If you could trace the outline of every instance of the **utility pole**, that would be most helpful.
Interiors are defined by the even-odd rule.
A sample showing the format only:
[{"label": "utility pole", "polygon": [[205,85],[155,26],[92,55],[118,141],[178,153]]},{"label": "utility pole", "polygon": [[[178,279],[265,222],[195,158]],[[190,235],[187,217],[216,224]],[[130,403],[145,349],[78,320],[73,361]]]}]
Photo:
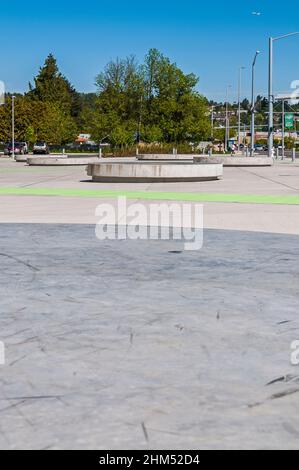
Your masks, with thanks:
[{"label": "utility pole", "polygon": [[274,103],[273,90],[273,39],[271,36],[269,39],[269,66],[268,89],[268,105],[269,109],[268,124],[268,155],[271,159],[273,156],[273,107]]},{"label": "utility pole", "polygon": [[282,160],[284,159],[285,151],[285,101],[283,98],[282,103]]},{"label": "utility pole", "polygon": [[277,41],[295,35],[299,35],[299,32],[293,32],[282,36],[274,38],[272,37],[269,38],[269,61],[268,84],[268,103],[269,107],[268,128],[268,156],[271,157],[273,156],[273,107],[274,103],[273,88],[273,45],[274,41]]},{"label": "utility pole", "polygon": [[226,114],[225,123],[225,151],[226,153],[228,149],[229,131],[229,123],[228,106],[228,96],[229,90],[231,87],[231,85],[228,85],[226,89],[226,111],[225,116]]},{"label": "utility pole", "polygon": [[13,94],[12,99],[12,157],[14,161],[15,159],[15,97]]},{"label": "utility pole", "polygon": [[256,51],[253,62],[252,67],[252,87],[251,108],[251,137],[250,154],[251,158],[254,154],[254,153],[255,147],[254,149],[255,141],[255,95],[254,91],[255,71],[255,66],[257,57],[260,52],[261,51]]},{"label": "utility pole", "polygon": [[241,87],[242,71],[247,67],[242,66],[240,67],[239,68],[238,87],[238,151],[240,151],[241,137],[240,135],[241,131]]}]

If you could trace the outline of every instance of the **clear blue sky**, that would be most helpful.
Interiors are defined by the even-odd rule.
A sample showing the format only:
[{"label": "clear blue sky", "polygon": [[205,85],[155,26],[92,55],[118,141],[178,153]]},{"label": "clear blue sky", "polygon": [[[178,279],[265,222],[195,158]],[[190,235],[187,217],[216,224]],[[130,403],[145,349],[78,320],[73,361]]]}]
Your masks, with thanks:
[{"label": "clear blue sky", "polygon": [[[200,77],[199,90],[208,97],[219,100],[224,98],[226,85],[232,85],[232,98],[236,98],[237,70],[240,65],[247,66],[243,87],[244,94],[250,95],[250,65],[256,50],[260,49],[262,53],[257,61],[257,92],[265,93],[267,89],[267,39],[269,35],[275,36],[299,29],[299,5],[296,1],[284,4],[275,0],[212,0],[183,0],[126,0],[88,0],[84,2],[65,0],[54,0],[44,3],[40,0],[0,0],[1,10],[2,65],[0,79],[6,83],[8,91],[24,91],[50,51],[56,56],[61,70],[79,91],[95,91],[94,78],[109,60],[134,54],[140,61],[150,47],[156,47],[187,72],[193,72]],[[275,44],[275,91],[287,91],[292,80],[299,79],[299,36]],[[262,12],[261,16],[252,15],[253,11]]]}]

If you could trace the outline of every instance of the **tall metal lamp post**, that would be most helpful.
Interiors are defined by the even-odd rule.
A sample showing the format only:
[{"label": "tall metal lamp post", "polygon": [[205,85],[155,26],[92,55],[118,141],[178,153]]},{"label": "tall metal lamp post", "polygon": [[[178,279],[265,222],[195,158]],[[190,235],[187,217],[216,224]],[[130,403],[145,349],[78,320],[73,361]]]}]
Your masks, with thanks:
[{"label": "tall metal lamp post", "polygon": [[268,130],[268,156],[271,157],[273,156],[273,109],[274,105],[273,84],[273,43],[282,39],[295,35],[299,35],[299,32],[293,32],[275,38],[271,37],[269,39],[269,65],[268,88],[268,101],[269,107]]},{"label": "tall metal lamp post", "polygon": [[229,136],[230,131],[229,126],[229,122],[228,103],[228,98],[229,90],[231,87],[231,85],[228,85],[226,89],[226,108],[225,127],[225,152],[227,152],[228,148],[228,142],[230,135]]},{"label": "tall metal lamp post", "polygon": [[12,157],[14,161],[15,159],[15,97],[13,94],[12,99]]},{"label": "tall metal lamp post", "polygon": [[238,86],[238,151],[240,151],[241,137],[241,84],[242,74],[242,70],[245,70],[246,67],[242,66],[240,67],[239,67]]},{"label": "tall metal lamp post", "polygon": [[254,91],[255,73],[255,67],[257,56],[259,55],[260,51],[256,51],[252,65],[252,86],[251,107],[251,139],[250,152],[250,156],[254,156],[255,134],[255,95]]}]

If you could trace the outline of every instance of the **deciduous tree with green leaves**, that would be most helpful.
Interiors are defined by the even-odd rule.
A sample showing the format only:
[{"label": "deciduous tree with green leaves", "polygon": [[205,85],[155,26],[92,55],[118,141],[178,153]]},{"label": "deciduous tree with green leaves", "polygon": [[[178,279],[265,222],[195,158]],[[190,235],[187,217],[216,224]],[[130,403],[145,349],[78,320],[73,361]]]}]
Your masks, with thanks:
[{"label": "deciduous tree with green leaves", "polygon": [[[89,121],[94,123],[90,129],[94,138],[99,139],[101,135],[106,134],[121,135],[118,145],[124,145],[123,136],[131,133],[132,137],[127,139],[128,143],[141,134],[142,140],[149,142],[155,141],[180,143],[188,141],[197,142],[203,139],[207,139],[210,134],[210,121],[208,115],[208,102],[195,90],[199,79],[193,74],[185,74],[173,63],[156,49],[151,49],[147,55],[143,64],[139,65],[133,56],[126,59],[118,59],[107,64],[103,72],[97,76],[96,83],[98,90],[97,106],[94,112],[96,118]],[[117,144],[117,139],[113,138],[115,145]],[[121,134],[118,129],[122,129]]]}]

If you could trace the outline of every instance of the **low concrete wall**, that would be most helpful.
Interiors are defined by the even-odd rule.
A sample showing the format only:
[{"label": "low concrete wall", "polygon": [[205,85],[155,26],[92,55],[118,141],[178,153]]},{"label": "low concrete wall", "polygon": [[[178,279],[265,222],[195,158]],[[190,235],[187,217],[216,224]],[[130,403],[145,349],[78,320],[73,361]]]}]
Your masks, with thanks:
[{"label": "low concrete wall", "polygon": [[27,162],[27,158],[28,160],[29,155],[19,155],[15,156],[15,161],[18,162]]},{"label": "low concrete wall", "polygon": [[99,162],[101,163],[89,164],[87,168],[87,174],[92,177],[92,181],[121,182],[165,182],[188,181],[200,181],[215,180],[221,178],[223,173],[223,168],[222,164],[209,164],[177,163],[167,162],[163,163],[147,162],[119,162],[111,163]]},{"label": "low concrete wall", "polygon": [[273,159],[266,156],[253,157],[237,156],[224,156],[218,155],[220,156],[194,156],[194,162],[203,164],[208,163],[222,163],[224,167],[240,167],[261,166],[272,166],[274,162]]},{"label": "low concrete wall", "polygon": [[197,163],[221,163],[224,167],[233,166],[269,166],[273,165],[273,159],[269,158],[266,156],[257,156],[253,157],[239,156],[219,155],[207,156],[209,155],[186,154],[180,154],[176,155],[168,154],[141,154],[136,157],[138,161],[162,161],[172,162],[189,161],[193,161]]},{"label": "low concrete wall", "polygon": [[36,158],[40,159],[51,158],[66,158],[69,156],[65,154],[49,155],[43,155],[45,154],[37,155],[28,154],[26,155],[19,155],[15,156],[15,161],[20,162],[27,162],[29,158]]},{"label": "low concrete wall", "polygon": [[27,160],[28,165],[33,166],[71,166],[69,165],[76,166],[87,165],[90,163],[94,163],[99,161],[98,156],[88,157],[68,157],[66,154],[61,156],[50,156],[44,157],[40,156],[28,157]]},{"label": "low concrete wall", "polygon": [[148,161],[146,160],[153,161],[173,161],[188,160],[192,161],[195,155],[191,154],[180,154],[176,155],[172,154],[141,154],[136,156],[137,160],[144,161]]}]

